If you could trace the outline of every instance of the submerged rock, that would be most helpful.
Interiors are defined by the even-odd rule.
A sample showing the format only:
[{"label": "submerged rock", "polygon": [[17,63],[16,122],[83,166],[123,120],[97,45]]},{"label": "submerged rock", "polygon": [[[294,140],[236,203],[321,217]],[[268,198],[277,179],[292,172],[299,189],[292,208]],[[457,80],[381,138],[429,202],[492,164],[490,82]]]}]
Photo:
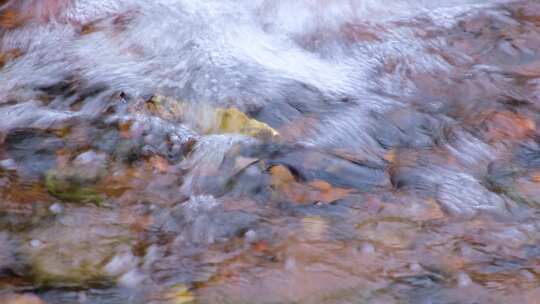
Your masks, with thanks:
[{"label": "submerged rock", "polygon": [[63,200],[69,201],[80,202],[86,202],[99,203],[104,199],[94,188],[90,187],[86,187],[75,181],[69,179],[64,176],[59,176],[57,172],[53,171],[50,171],[46,174],[45,181],[49,193]]},{"label": "submerged rock", "polygon": [[27,260],[30,268],[31,277],[36,286],[49,287],[86,287],[96,285],[102,285],[112,282],[114,278],[128,271],[134,266],[131,252],[132,239],[127,228],[122,226],[120,217],[109,211],[100,211],[88,208],[81,208],[63,216],[57,221],[49,225],[38,227],[28,233],[26,246],[22,246],[22,254]]},{"label": "submerged rock", "polygon": [[395,249],[405,249],[409,248],[414,244],[415,238],[420,228],[420,225],[412,221],[403,218],[393,217],[385,217],[387,218],[375,219],[371,219],[363,222],[357,225],[358,232],[361,238],[367,241],[373,242]]},{"label": "submerged rock", "polygon": [[34,295],[30,294],[11,294],[9,295],[0,297],[0,299],[1,303],[8,304],[45,304],[40,298]]},{"label": "submerged rock", "polygon": [[103,175],[107,165],[107,155],[92,151],[88,151],[78,155],[70,164],[48,171],[45,176],[45,183],[49,193],[63,200],[78,202],[86,202],[99,203],[104,199],[95,188],[95,186],[101,176]]}]

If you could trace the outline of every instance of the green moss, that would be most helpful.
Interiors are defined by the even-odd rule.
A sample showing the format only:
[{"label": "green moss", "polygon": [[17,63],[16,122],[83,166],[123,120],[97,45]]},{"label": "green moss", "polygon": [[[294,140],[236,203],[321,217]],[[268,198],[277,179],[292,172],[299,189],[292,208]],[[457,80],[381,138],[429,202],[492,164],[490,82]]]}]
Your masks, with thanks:
[{"label": "green moss", "polygon": [[93,187],[85,185],[73,179],[61,177],[54,170],[46,173],[45,182],[48,192],[52,195],[62,200],[72,202],[94,203],[98,204],[102,202],[103,198]]},{"label": "green moss", "polygon": [[111,215],[109,210],[101,210],[85,207],[79,208],[70,211],[58,221],[35,228],[25,236],[26,243],[21,252],[23,257],[28,263],[30,270],[30,277],[35,285],[41,287],[87,287],[107,285],[113,283],[116,274],[107,272],[106,266],[114,256],[123,252],[128,252],[133,245],[133,240],[127,227],[117,224],[120,219],[118,215]]}]

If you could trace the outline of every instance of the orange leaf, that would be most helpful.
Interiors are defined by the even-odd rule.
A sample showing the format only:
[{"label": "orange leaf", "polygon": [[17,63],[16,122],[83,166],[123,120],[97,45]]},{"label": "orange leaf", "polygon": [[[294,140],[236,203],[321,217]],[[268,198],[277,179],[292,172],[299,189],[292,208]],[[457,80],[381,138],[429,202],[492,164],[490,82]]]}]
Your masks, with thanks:
[{"label": "orange leaf", "polygon": [[396,151],[395,149],[391,149],[385,154],[383,158],[388,162],[391,164],[394,164],[396,161]]},{"label": "orange leaf", "polygon": [[289,170],[288,168],[282,165],[278,165],[271,168],[270,172],[272,176],[272,184],[275,185],[281,185],[295,181],[295,179],[293,175]]},{"label": "orange leaf", "polygon": [[12,10],[8,10],[0,14],[0,27],[2,27],[6,29],[13,29],[23,24],[24,20],[19,14]]},{"label": "orange leaf", "polygon": [[302,204],[320,202],[327,203],[331,203],[348,195],[351,191],[347,189],[335,188],[332,185],[325,181],[319,180],[312,181],[306,184],[296,181],[294,176],[287,167],[280,165],[271,168],[270,171],[272,178],[272,185],[281,198],[297,203]]},{"label": "orange leaf", "polygon": [[131,136],[130,129],[133,123],[132,121],[127,121],[129,122],[121,123],[118,126],[120,133],[121,137],[126,139],[131,138]]},{"label": "orange leaf", "polygon": [[263,240],[264,241],[260,241],[253,244],[252,247],[253,250],[258,253],[263,253],[267,251],[268,250],[268,246],[267,242]]},{"label": "orange leaf", "polygon": [[160,156],[156,155],[155,155],[150,158],[150,161],[153,167],[158,170],[158,171],[163,173],[169,171],[169,165],[168,161],[164,158]]},{"label": "orange leaf", "polygon": [[314,191],[312,191],[312,196],[315,201],[320,201],[326,203],[331,203],[335,201],[343,198],[350,194],[351,190],[347,189],[339,188],[335,188],[327,182],[319,180],[317,180],[309,183],[310,186],[314,188]]},{"label": "orange leaf", "polygon": [[497,112],[493,114],[487,119],[488,130],[487,136],[492,141],[497,141],[507,139],[519,140],[527,136],[536,130],[536,126],[534,121],[520,114],[507,111],[502,112]]}]

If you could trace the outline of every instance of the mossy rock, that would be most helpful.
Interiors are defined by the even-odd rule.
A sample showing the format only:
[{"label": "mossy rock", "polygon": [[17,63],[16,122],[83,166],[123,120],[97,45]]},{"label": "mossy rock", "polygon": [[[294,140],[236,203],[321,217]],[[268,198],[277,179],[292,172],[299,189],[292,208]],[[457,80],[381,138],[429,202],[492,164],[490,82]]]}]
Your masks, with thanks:
[{"label": "mossy rock", "polygon": [[49,193],[54,196],[62,200],[72,202],[93,203],[100,204],[103,200],[103,196],[97,191],[93,185],[89,185],[74,178],[60,174],[56,171],[52,170],[45,174],[45,184]]},{"label": "mossy rock", "polygon": [[48,226],[34,228],[26,237],[27,242],[23,247],[22,253],[30,268],[30,276],[37,287],[83,287],[102,286],[110,284],[115,280],[114,275],[107,272],[106,266],[116,254],[130,249],[133,243],[128,229],[119,224],[120,220],[119,216],[106,214],[111,210],[99,211],[87,208],[81,208],[73,214],[64,216],[54,223]]}]

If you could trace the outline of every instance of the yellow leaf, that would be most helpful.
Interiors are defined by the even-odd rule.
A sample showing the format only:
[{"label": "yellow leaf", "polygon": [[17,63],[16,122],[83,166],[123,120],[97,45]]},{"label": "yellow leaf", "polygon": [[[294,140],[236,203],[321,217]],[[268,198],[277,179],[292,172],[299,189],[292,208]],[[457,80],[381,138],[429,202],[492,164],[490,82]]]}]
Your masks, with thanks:
[{"label": "yellow leaf", "polygon": [[329,225],[326,220],[318,216],[309,216],[302,219],[302,226],[305,233],[308,238],[315,240],[321,239],[325,235],[329,229]]},{"label": "yellow leaf", "polygon": [[253,137],[266,137],[279,136],[278,132],[271,127],[264,123],[248,117],[246,114],[235,108],[216,108],[206,104],[191,103],[178,101],[161,95],[156,95],[146,104],[147,110],[165,120],[180,121],[189,125],[194,129],[206,134],[214,134],[233,133],[245,135]]},{"label": "yellow leaf", "polygon": [[263,136],[277,136],[278,132],[266,124],[258,121],[254,119],[250,119],[247,115],[235,108],[222,109],[218,107],[217,112],[217,124],[219,133],[237,133],[254,137]]},{"label": "yellow leaf", "polygon": [[193,295],[185,285],[180,284],[173,287],[165,296],[166,300],[167,298],[167,303],[172,304],[182,304],[195,303],[195,298]]}]

